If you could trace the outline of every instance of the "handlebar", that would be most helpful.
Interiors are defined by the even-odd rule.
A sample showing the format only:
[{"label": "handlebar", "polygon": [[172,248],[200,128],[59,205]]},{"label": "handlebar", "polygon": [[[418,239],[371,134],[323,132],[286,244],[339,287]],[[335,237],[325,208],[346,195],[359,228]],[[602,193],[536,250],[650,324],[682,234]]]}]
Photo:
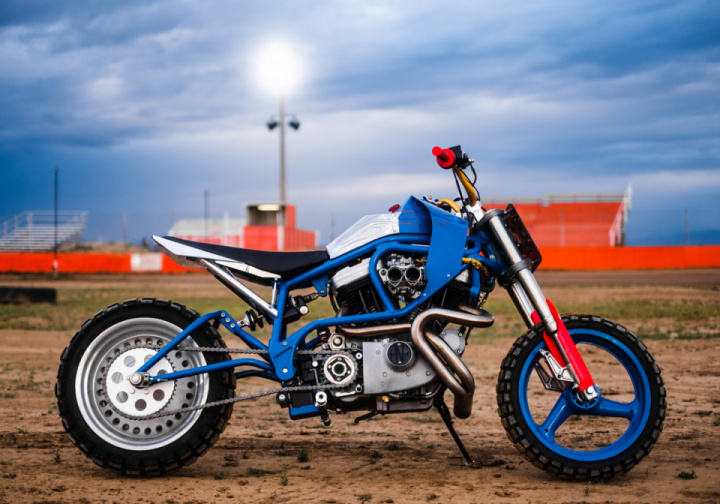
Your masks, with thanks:
[{"label": "handlebar", "polygon": [[478,200],[478,195],[476,190],[465,174],[462,169],[472,162],[466,155],[462,153],[460,146],[455,147],[451,149],[444,149],[436,145],[432,150],[432,154],[436,157],[437,164],[444,169],[452,169],[455,175],[465,189],[468,197],[467,203],[470,207],[475,206]]}]

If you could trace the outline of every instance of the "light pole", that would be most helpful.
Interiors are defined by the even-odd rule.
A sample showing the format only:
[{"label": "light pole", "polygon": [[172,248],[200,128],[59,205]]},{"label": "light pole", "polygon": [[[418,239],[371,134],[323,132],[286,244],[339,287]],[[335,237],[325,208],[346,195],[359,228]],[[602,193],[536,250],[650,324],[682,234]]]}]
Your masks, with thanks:
[{"label": "light pole", "polygon": [[280,191],[280,201],[283,209],[280,211],[284,213],[284,206],[286,203],[286,178],[285,155],[285,121],[284,100],[284,96],[281,94],[279,102],[279,114],[280,130],[279,134],[280,138],[280,179],[279,183]]},{"label": "light pole", "polygon": [[208,234],[208,223],[209,207],[208,203],[209,197],[208,190],[204,190],[204,234],[205,240],[207,240]]},{"label": "light pole", "polygon": [[[280,142],[279,146],[280,156],[280,170],[279,183],[280,207],[276,224],[278,228],[278,250],[281,251],[285,249],[285,226],[286,196],[286,172],[285,149],[285,130],[286,120],[283,95],[280,96],[279,117],[277,121],[273,115],[266,125],[271,132],[277,126],[281,127],[279,131]],[[300,127],[300,123],[295,116],[291,113],[291,119],[286,123],[292,128],[297,131]]]},{"label": "light pole", "polygon": [[290,114],[290,119],[286,121],[284,97],[280,96],[279,119],[272,116],[266,124],[270,132],[279,126],[279,130],[280,142],[279,146],[280,158],[280,176],[279,187],[280,201],[281,205],[285,205],[286,201],[286,167],[285,144],[285,128],[286,124],[296,131],[300,128],[300,123],[294,114]]},{"label": "light pole", "polygon": [[[285,104],[285,98],[296,88],[300,78],[300,66],[296,48],[284,43],[278,42],[265,46],[257,55],[255,74],[261,87],[279,98],[279,115],[276,120],[273,116],[267,123],[268,130],[272,130],[280,125],[280,173],[279,190],[280,202],[283,207],[282,214],[286,200],[286,171],[285,148],[285,127],[286,123]],[[299,129],[300,123],[292,114],[291,119],[287,124],[295,130]]]},{"label": "light pole", "polygon": [[53,266],[53,276],[56,277],[58,276],[59,267],[58,260],[58,176],[59,172],[57,167],[55,167],[54,172],[54,244],[53,249],[54,253]]}]

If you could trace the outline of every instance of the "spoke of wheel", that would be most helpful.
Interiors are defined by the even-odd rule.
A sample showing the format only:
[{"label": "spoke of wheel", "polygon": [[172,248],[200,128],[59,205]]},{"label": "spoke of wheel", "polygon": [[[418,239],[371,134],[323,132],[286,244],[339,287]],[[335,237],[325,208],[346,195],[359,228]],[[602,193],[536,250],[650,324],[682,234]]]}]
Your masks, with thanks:
[{"label": "spoke of wheel", "polygon": [[550,412],[540,428],[551,441],[554,441],[555,434],[557,430],[571,415],[572,411],[566,399],[565,394],[561,394]]},{"label": "spoke of wheel", "polygon": [[605,397],[601,397],[598,405],[594,409],[592,414],[599,416],[614,417],[627,418],[625,419],[632,420],[639,410],[639,404],[637,399],[629,403],[622,403],[607,399]]}]

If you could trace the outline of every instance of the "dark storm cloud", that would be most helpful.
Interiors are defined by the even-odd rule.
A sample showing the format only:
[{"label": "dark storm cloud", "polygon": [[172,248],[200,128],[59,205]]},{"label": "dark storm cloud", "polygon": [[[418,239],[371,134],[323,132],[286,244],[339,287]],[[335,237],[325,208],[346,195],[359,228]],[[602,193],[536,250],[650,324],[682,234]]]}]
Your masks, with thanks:
[{"label": "dark storm cloud", "polygon": [[90,18],[103,13],[107,14],[131,4],[140,2],[104,2],[100,0],[81,0],[70,2],[60,2],[44,0],[4,0],[0,9],[0,26],[13,26],[24,25],[31,26],[42,25],[54,22],[60,19],[81,17]]},{"label": "dark storm cloud", "polygon": [[[659,67],[680,58],[691,57],[690,65],[702,61],[715,62],[720,56],[720,10],[711,2],[676,3],[612,2],[599,4],[584,4],[571,10],[567,4],[554,5],[533,14],[511,2],[501,14],[488,15],[481,3],[455,18],[452,5],[448,7],[449,14],[439,18],[436,25],[419,28],[414,24],[404,32],[399,51],[390,51],[378,60],[377,53],[354,48],[351,70],[330,75],[330,83],[346,85],[343,94],[356,89],[381,91],[406,89],[457,90],[478,88],[497,90],[504,94],[525,90],[545,91],[554,89],[560,73],[565,80],[609,80]],[[379,39],[397,43],[396,35],[378,34]],[[662,86],[673,81],[655,83]]]},{"label": "dark storm cloud", "polygon": [[[308,98],[318,110],[420,107],[453,95],[471,94],[479,90],[501,97],[530,96],[536,101],[613,100],[609,107],[620,107],[619,98],[645,97],[632,112],[642,116],[667,113],[663,108],[676,107],[670,114],[687,115],[708,104],[700,92],[678,99],[666,95],[701,77],[697,69],[720,58],[720,13],[709,3],[644,2],[591,4],[570,8],[563,3],[543,8],[527,8],[520,4],[461,4],[438,10],[421,3],[417,8],[394,4],[374,4],[375,8],[388,7],[373,16],[347,3],[350,14],[336,18],[332,10],[339,4],[328,2],[300,8],[288,4],[271,10],[264,3],[228,3],[126,2],[109,5],[99,1],[74,2],[72,8],[61,2],[11,2],[4,7],[5,37],[28,53],[13,66],[48,65],[50,75],[2,76],[2,84],[17,87],[13,97],[19,112],[40,123],[29,105],[41,100],[48,115],[47,140],[64,143],[86,134],[85,120],[93,122],[95,133],[86,144],[106,146],[165,132],[194,127],[197,120],[223,119],[249,109],[242,98],[248,83],[238,81],[238,62],[231,57],[237,46],[249,46],[254,38],[275,30],[274,22],[311,43],[318,63]],[[52,119],[64,118],[66,134],[57,134]],[[18,123],[6,116],[0,128],[17,130]],[[656,71],[654,78],[628,82],[633,76]],[[115,93],[91,99],[92,92],[102,95],[104,86]],[[53,68],[56,59],[69,61],[65,68]],[[667,103],[649,104],[646,98],[666,99]],[[127,112],[118,118],[120,103]],[[106,101],[116,102],[118,108],[108,107]],[[37,127],[29,135],[40,134]]]},{"label": "dark storm cloud", "polygon": [[565,62],[588,65],[605,77],[618,77],[662,65],[667,62],[693,54],[700,54],[702,58],[717,62],[720,24],[720,13],[713,2],[683,2],[641,3],[627,2],[621,9],[604,12],[602,18],[576,31],[562,41],[566,56]]},{"label": "dark storm cloud", "polygon": [[[646,2],[613,3],[554,6],[531,11],[512,3],[502,12],[483,12],[484,5],[466,9],[464,18],[451,7],[435,18],[438,26],[425,26],[414,18],[406,31],[377,34],[381,42],[397,42],[400,48],[378,59],[376,51],[351,41],[352,64],[340,65],[333,74],[326,74],[314,94],[328,110],[339,103],[346,108],[399,108],[424,107],[456,95],[466,99],[469,107],[474,95],[486,95],[498,101],[514,99],[518,102],[501,118],[480,107],[475,113],[476,119],[491,119],[494,130],[481,130],[483,136],[502,149],[494,154],[493,161],[535,165],[605,164],[608,171],[627,171],[629,164],[639,170],[682,164],[686,166],[717,166],[717,114],[720,110],[717,62],[720,58],[720,12],[712,3]],[[527,147],[510,149],[492,138],[499,134]],[[469,112],[460,108],[459,123]]]},{"label": "dark storm cloud", "polygon": [[236,79],[237,69],[223,63],[223,38],[182,27],[193,14],[172,9],[173,2],[128,2],[105,8],[103,2],[76,2],[71,9],[48,1],[47,10],[19,1],[4,8],[5,26],[0,32],[5,70],[0,70],[0,81],[8,111],[0,117],[0,139],[6,142],[4,147],[12,149],[26,142],[46,141],[50,145],[83,145],[103,148],[197,126],[197,121],[216,120],[237,112],[238,103],[225,104],[227,89],[217,92],[227,82]]},{"label": "dark storm cloud", "polygon": [[[485,193],[505,194],[549,191],[558,186],[577,192],[567,181],[593,179],[594,187],[621,191],[633,175],[690,171],[715,188],[714,170],[720,170],[720,10],[715,2],[455,2],[441,6],[435,2],[336,1],[298,2],[101,1],[45,2],[8,0],[0,6],[0,170],[26,170],[39,163],[58,162],[77,167],[98,166],[148,180],[174,195],[192,194],[198,172],[225,208],[239,204],[232,180],[253,188],[253,200],[274,198],[277,135],[263,131],[263,123],[277,107],[275,98],[264,96],[253,81],[252,55],[261,43],[279,35],[297,43],[308,69],[303,88],[287,100],[291,111],[299,114],[303,127],[288,137],[291,193],[297,202],[314,204],[318,179],[337,188],[337,197],[327,194],[326,205],[356,201],[366,207],[378,182],[402,188],[401,177],[415,177],[428,163],[427,146],[437,142],[464,143],[485,168]],[[117,191],[128,191],[120,201],[136,195],[148,212],[177,204],[150,186],[113,184]],[[20,209],[6,198],[0,207],[0,216],[27,209],[25,198]],[[438,182],[431,177],[407,185],[419,191]],[[505,188],[501,183],[510,177],[527,185]],[[330,168],[323,159],[343,160]],[[349,178],[353,192],[341,193]],[[384,190],[376,199],[391,197]]]}]

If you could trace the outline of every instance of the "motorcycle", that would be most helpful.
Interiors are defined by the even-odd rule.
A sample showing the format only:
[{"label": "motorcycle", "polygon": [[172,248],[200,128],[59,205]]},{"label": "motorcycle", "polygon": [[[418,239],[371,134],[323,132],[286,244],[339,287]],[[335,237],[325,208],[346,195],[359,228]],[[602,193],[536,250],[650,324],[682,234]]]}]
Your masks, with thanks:
[{"label": "motorcycle", "polygon": [[[472,329],[490,327],[495,319],[483,306],[497,284],[507,291],[527,328],[503,360],[496,389],[499,416],[510,440],[525,458],[548,473],[570,480],[608,478],[631,469],[650,452],[662,429],[666,408],[666,396],[659,368],[645,346],[626,328],[594,315],[561,315],[544,296],[533,274],[543,259],[514,206],[486,211],[479,201],[474,163],[459,147],[432,149],[439,166],[453,174],[460,195],[456,199],[411,198],[384,214],[365,216],[322,250],[299,252],[268,252],[201,243],[173,237],[152,237],[162,251],[182,266],[205,269],[250,306],[242,318],[234,318],[227,309],[201,315],[169,300],[145,298],[114,304],[84,323],[62,355],[55,392],[62,422],[73,443],[98,465],[126,474],[157,475],[191,464],[211,447],[227,425],[234,403],[272,394],[293,420],[318,417],[325,426],[332,425],[331,413],[364,412],[355,423],[379,415],[426,411],[435,407],[468,465],[475,464],[454,428],[453,418],[443,397],[448,389],[454,397],[453,415],[461,420],[471,416],[476,383],[463,358]],[[312,301],[328,298],[336,315],[313,320],[291,334],[287,325],[309,315]],[[276,388],[235,396],[236,383],[254,376],[278,383]],[[246,345],[229,349],[218,332],[220,325]],[[273,287],[270,301],[253,292],[243,281]],[[267,344],[251,334],[267,322],[273,328]]]}]

